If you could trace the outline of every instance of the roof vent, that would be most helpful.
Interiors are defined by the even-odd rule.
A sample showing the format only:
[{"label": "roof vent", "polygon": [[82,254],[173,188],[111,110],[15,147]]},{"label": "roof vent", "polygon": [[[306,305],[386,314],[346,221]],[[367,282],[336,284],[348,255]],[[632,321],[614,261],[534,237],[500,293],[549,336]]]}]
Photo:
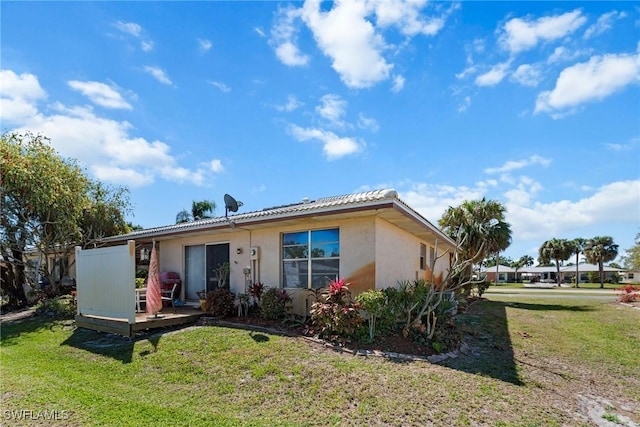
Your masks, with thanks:
[{"label": "roof vent", "polygon": [[303,197],[301,201],[302,201],[303,204],[308,204],[310,201],[311,200],[307,197]]}]

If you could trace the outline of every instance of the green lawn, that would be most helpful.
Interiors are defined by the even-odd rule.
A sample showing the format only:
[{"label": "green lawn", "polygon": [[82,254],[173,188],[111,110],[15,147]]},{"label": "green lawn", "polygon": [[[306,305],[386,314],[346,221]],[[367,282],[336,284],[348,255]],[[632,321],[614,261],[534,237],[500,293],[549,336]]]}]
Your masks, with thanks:
[{"label": "green lawn", "polygon": [[[580,289],[600,289],[600,283],[580,283],[578,288],[573,287],[573,284],[564,284],[571,287],[562,287],[563,290]],[[497,284],[491,284],[489,289],[494,288],[524,288],[523,283],[501,283]],[[615,290],[625,285],[622,284],[618,284],[604,283],[604,289],[611,290]]]},{"label": "green lawn", "polygon": [[[631,396],[640,396],[639,368],[640,364],[640,310],[589,300],[512,299],[501,301],[492,296],[493,300],[476,303],[461,320],[474,335],[471,346],[473,355],[452,359],[442,365],[361,357],[337,353],[300,339],[211,326],[195,327],[133,340],[73,328],[69,323],[33,319],[1,325],[0,369],[2,410],[18,411],[60,411],[67,418],[56,425],[388,425],[477,425],[526,426],[589,425],[580,412],[579,394],[608,399],[606,418],[627,416],[640,421],[640,410]],[[34,425],[33,419],[22,424]]]}]

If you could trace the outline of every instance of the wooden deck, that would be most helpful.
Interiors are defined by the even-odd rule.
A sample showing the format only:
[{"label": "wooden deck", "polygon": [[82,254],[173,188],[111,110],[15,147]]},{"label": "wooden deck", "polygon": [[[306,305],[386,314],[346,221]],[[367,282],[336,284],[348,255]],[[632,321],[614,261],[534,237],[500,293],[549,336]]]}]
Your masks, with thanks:
[{"label": "wooden deck", "polygon": [[159,328],[194,323],[205,313],[198,308],[187,306],[177,307],[175,314],[171,308],[164,308],[162,312],[157,317],[151,317],[146,313],[136,313],[135,323],[131,324],[125,319],[86,315],[75,315],[76,327],[89,329],[131,337],[138,331],[150,329]]}]

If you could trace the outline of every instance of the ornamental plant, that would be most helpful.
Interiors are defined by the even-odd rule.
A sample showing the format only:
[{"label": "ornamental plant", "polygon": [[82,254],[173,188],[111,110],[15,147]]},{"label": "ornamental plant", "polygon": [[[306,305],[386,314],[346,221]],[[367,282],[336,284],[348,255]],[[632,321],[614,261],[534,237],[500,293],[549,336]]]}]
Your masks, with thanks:
[{"label": "ornamental plant", "polygon": [[365,319],[359,314],[360,305],[352,299],[347,283],[342,278],[340,280],[332,281],[326,291],[323,292],[319,300],[313,303],[310,311],[312,323],[317,336],[331,340],[350,338],[355,334],[356,330],[361,327]]},{"label": "ornamental plant", "polygon": [[289,308],[292,299],[284,289],[268,288],[263,293],[260,302],[260,315],[265,319],[275,320],[284,318]]},{"label": "ornamental plant", "polygon": [[236,310],[234,293],[225,288],[217,288],[216,290],[210,291],[206,294],[207,308],[208,313],[215,317],[224,317],[232,315]]},{"label": "ornamental plant", "polygon": [[640,286],[636,286],[629,284],[625,286],[615,290],[618,292],[620,302],[624,302],[626,303],[640,301]]},{"label": "ornamental plant", "polygon": [[373,340],[376,328],[376,322],[384,313],[386,306],[386,295],[381,291],[369,290],[359,294],[356,298],[356,300],[360,306],[366,313],[369,326],[369,339]]}]

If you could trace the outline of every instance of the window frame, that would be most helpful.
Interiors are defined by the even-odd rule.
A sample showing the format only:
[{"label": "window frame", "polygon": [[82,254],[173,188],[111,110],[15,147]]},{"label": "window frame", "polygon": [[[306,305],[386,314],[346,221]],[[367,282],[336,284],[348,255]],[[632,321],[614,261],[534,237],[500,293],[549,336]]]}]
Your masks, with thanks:
[{"label": "window frame", "polygon": [[[314,288],[314,277],[321,273],[314,273],[314,261],[316,264],[320,261],[335,261],[337,265],[337,270],[336,279],[340,277],[340,227],[331,227],[329,228],[309,229],[305,230],[289,231],[280,233],[280,268],[281,270],[280,287],[284,289],[296,289],[300,290],[309,289],[318,289],[327,286],[328,283]],[[306,269],[306,286],[298,286],[284,285],[287,281],[287,270],[286,263],[296,263],[300,266],[305,267],[301,262],[306,263]],[[314,233],[327,232],[336,232],[337,241],[315,241],[313,237]],[[322,247],[337,247],[338,257],[332,252],[329,256],[313,257],[314,251]],[[306,239],[306,243],[301,243],[293,242],[285,245],[285,237],[288,235],[299,235],[306,232]],[[285,252],[287,248],[304,248],[303,251],[304,256],[285,256]],[[299,272],[298,278],[303,277]],[[319,271],[316,267],[315,272]]]}]

